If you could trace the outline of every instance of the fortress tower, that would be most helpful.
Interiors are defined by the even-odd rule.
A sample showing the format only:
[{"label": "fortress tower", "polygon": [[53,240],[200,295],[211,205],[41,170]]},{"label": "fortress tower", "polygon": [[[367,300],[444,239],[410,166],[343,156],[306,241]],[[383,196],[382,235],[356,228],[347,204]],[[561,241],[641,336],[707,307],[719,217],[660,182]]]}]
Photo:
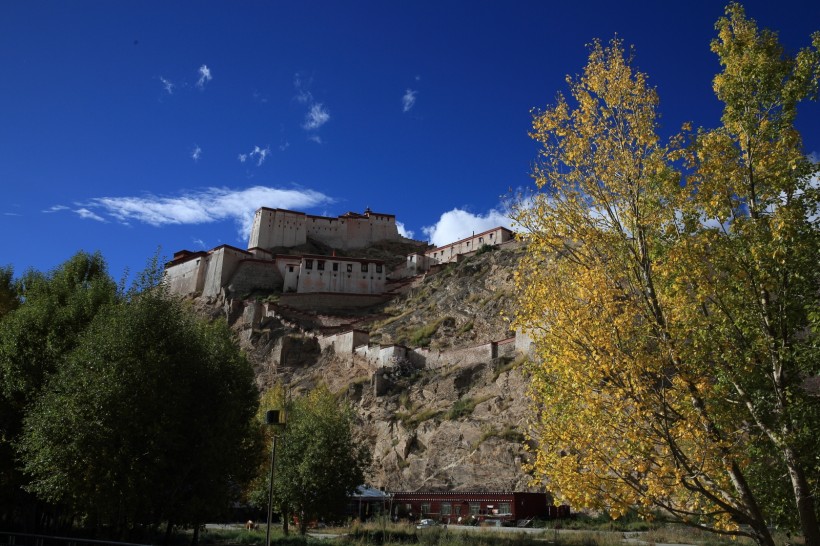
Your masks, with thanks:
[{"label": "fortress tower", "polygon": [[248,249],[257,248],[268,250],[278,247],[292,247],[307,243],[308,238],[315,240],[334,248],[343,249],[362,248],[379,241],[388,240],[401,240],[397,227],[394,214],[375,213],[366,208],[363,214],[349,212],[336,218],[310,215],[301,212],[263,207],[256,211],[248,245]]}]

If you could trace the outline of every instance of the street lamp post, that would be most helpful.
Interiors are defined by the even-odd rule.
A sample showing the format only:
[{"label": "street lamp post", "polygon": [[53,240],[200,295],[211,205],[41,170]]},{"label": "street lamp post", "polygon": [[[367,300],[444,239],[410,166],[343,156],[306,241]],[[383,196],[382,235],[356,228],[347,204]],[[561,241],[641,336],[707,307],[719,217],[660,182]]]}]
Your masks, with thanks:
[{"label": "street lamp post", "polygon": [[285,412],[278,410],[267,410],[265,418],[266,425],[273,426],[271,457],[270,468],[269,493],[267,513],[267,519],[266,538],[265,545],[270,546],[270,533],[272,514],[273,487],[274,477],[275,457],[278,428],[285,426]]}]

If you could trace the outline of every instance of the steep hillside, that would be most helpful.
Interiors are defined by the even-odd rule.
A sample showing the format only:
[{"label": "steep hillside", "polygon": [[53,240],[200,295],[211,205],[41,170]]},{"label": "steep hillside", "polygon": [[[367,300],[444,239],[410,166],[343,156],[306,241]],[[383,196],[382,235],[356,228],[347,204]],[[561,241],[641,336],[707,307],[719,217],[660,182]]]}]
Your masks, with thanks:
[{"label": "steep hillside", "polygon": [[[521,249],[493,249],[401,285],[403,293],[386,304],[346,314],[299,311],[281,307],[250,302],[210,305],[211,311],[227,313],[257,371],[260,388],[283,381],[296,396],[320,382],[326,384],[341,397],[348,399],[359,415],[359,434],[372,447],[373,461],[370,483],[393,490],[527,490],[528,478],[521,469],[527,403],[525,398],[526,382],[521,370],[525,357],[505,351],[502,356],[468,349],[507,339],[514,335],[502,313],[511,311],[513,289],[512,274]],[[427,355],[468,354],[463,358],[437,360],[436,366],[420,366],[416,358],[400,358],[383,368],[357,353],[336,353],[321,335],[353,326],[369,333],[371,349],[394,344],[426,348]]]}]

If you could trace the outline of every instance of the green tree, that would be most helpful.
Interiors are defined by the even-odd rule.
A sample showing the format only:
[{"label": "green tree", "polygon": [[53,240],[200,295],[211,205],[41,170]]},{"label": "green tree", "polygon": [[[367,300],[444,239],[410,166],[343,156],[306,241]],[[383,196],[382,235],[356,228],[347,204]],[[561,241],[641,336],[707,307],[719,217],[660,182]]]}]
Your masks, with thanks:
[{"label": "green tree", "polygon": [[3,269],[0,281],[0,292],[7,294],[14,293],[15,297],[6,301],[11,303],[7,313],[0,317],[0,510],[9,520],[19,524],[32,509],[32,499],[20,488],[26,481],[19,471],[13,445],[19,438],[25,413],[38,396],[49,377],[63,365],[66,356],[74,347],[79,335],[89,324],[100,308],[116,300],[118,288],[108,274],[106,265],[101,255],[80,252],[48,274],[28,270],[12,287],[11,268]]},{"label": "green tree", "polygon": [[353,493],[356,487],[364,483],[364,475],[370,463],[370,455],[366,446],[356,441],[353,435],[353,413],[350,407],[341,404],[326,387],[319,387],[305,396],[289,403],[287,407],[287,423],[277,448],[274,488],[275,502],[286,520],[290,513],[298,516],[300,533],[305,534],[308,524],[320,518],[334,520],[344,515],[349,495]]},{"label": "green tree", "polygon": [[0,268],[0,320],[5,315],[19,306],[19,299],[14,281],[13,269],[12,266],[4,266]]},{"label": "green tree", "polygon": [[252,421],[258,402],[251,366],[239,351],[225,322],[206,322],[158,287],[133,293],[99,311],[61,367],[55,371],[25,419],[25,428],[20,448],[26,471],[33,479],[27,488],[45,500],[62,504],[84,517],[85,524],[110,526],[122,532],[142,524],[198,524],[223,513],[251,477],[260,448]]},{"label": "green tree", "polygon": [[[697,132],[689,149],[662,145],[657,133],[657,95],[615,39],[606,47],[596,41],[582,76],[569,79],[571,102],[560,95],[555,106],[535,115],[533,136],[543,147],[534,175],[541,192],[516,214],[529,245],[516,279],[521,290],[516,322],[534,337],[538,361],[532,368],[533,421],[530,435],[540,444],[530,467],[549,487],[575,504],[609,510],[616,516],[635,506],[648,515],[657,507],[688,524],[731,535],[748,535],[761,544],[774,544],[767,526],[779,520],[775,502],[787,493],[808,545],[818,545],[816,505],[811,494],[820,479],[816,433],[820,424],[818,401],[802,384],[820,371],[816,329],[811,331],[808,314],[818,303],[818,198],[809,176],[818,169],[804,155],[793,123],[797,104],[817,92],[819,35],[814,36],[814,47],[787,58],[772,32],[760,32],[736,3],[717,24],[718,38],[712,45],[725,69],[715,80],[715,92],[726,105],[721,129]],[[687,177],[674,170],[675,158],[684,158]],[[793,488],[786,492],[777,471],[789,475]]]}]

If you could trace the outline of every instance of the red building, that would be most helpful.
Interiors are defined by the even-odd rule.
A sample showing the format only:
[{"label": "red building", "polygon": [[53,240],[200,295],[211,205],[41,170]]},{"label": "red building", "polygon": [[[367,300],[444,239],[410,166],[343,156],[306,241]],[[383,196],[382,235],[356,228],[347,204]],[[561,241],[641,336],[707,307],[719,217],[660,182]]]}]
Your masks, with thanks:
[{"label": "red building", "polygon": [[502,522],[515,522],[534,518],[549,519],[569,516],[569,506],[553,507],[551,499],[546,493],[504,492],[483,492],[443,493],[423,492],[419,493],[397,492],[392,494],[393,517],[415,520],[424,519],[434,519],[443,523],[458,524],[479,523],[486,520],[498,520]]}]

